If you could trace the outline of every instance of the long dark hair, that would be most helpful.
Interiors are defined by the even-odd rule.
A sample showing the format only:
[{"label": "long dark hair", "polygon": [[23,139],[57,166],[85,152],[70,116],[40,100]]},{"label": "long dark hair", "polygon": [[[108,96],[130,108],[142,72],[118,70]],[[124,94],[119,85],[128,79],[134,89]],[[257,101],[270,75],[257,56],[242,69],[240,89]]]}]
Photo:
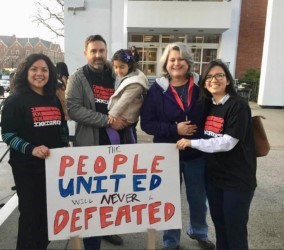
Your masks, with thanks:
[{"label": "long dark hair", "polygon": [[127,64],[129,68],[128,73],[133,72],[137,69],[137,65],[130,50],[126,49],[121,49],[114,53],[114,54],[111,60],[112,60],[112,63],[115,60],[117,60]]},{"label": "long dark hair", "polygon": [[200,95],[201,99],[205,99],[212,98],[212,94],[205,88],[206,78],[209,72],[213,67],[218,66],[222,68],[223,69],[227,79],[229,83],[226,87],[225,91],[231,96],[236,96],[237,94],[234,87],[234,81],[232,76],[227,66],[222,60],[218,59],[211,61],[205,68],[205,69],[202,74],[200,84]]},{"label": "long dark hair", "polygon": [[35,62],[39,60],[44,60],[46,63],[48,67],[49,71],[49,78],[47,83],[44,87],[43,89],[44,95],[50,96],[54,96],[56,92],[56,87],[57,79],[56,70],[54,65],[48,56],[38,53],[40,54],[32,54],[25,58],[17,68],[14,78],[13,84],[14,83],[15,92],[28,92],[30,89],[30,85],[28,81],[28,71],[33,64]]},{"label": "long dark hair", "polygon": [[68,80],[69,74],[68,68],[65,62],[59,62],[57,63],[56,64],[56,69],[57,75],[59,79],[63,79],[62,78],[64,75]]}]

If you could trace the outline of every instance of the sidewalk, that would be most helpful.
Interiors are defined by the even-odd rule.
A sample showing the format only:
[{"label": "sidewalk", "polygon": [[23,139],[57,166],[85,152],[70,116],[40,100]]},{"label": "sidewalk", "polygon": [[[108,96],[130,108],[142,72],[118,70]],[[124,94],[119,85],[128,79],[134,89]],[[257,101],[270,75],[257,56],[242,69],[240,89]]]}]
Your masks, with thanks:
[{"label": "sidewalk", "polygon": [[[263,121],[271,146],[271,151],[267,157],[258,158],[258,167],[257,174],[258,184],[252,204],[248,229],[249,233],[249,241],[250,249],[284,249],[284,153],[284,109],[261,109],[256,103],[250,103],[253,115],[262,115],[267,118]],[[4,222],[0,228],[0,249],[15,249],[16,243],[18,212],[16,208],[9,218]],[[10,190],[14,183],[10,167],[8,163],[8,154],[0,164],[0,204],[5,203],[12,197],[15,192]],[[114,246],[104,241],[103,240],[101,249],[147,249],[147,233],[134,233],[132,234],[122,235],[125,243],[121,246]],[[185,231],[188,215],[186,197],[182,187],[182,203],[183,229],[181,239],[181,245],[182,249],[200,249],[197,242],[188,238]],[[51,242],[48,249],[72,249],[70,241],[59,241]],[[142,132],[137,125],[139,143],[152,143],[151,137]],[[214,228],[208,214],[209,232],[209,238],[215,241]],[[156,245],[156,249],[162,248],[162,236],[161,232],[157,232]],[[7,148],[4,143],[0,143],[0,156],[4,153]]]}]

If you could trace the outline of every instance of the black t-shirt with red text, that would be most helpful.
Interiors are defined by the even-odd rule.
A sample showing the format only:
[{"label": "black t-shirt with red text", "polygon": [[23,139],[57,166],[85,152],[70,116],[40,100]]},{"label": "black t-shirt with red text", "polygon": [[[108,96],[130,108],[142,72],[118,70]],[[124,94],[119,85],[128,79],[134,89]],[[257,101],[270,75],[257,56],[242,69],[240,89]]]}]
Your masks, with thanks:
[{"label": "black t-shirt with red text", "polygon": [[[102,71],[98,71],[92,68],[91,69],[89,65],[84,65],[83,70],[84,74],[88,80],[94,95],[96,106],[96,111],[107,115],[108,114],[108,110],[107,108],[110,97],[112,96],[115,90],[114,89],[114,85],[115,79],[113,73],[111,69],[105,66],[103,70]],[[100,128],[99,139],[99,144],[102,145],[107,145],[111,144],[105,128]]]},{"label": "black t-shirt with red text", "polygon": [[205,138],[214,138],[223,136],[225,134],[229,135],[239,140],[235,147],[231,150],[226,152],[210,153],[208,154],[208,168],[207,175],[209,182],[225,190],[238,191],[254,190],[256,186],[256,163],[255,148],[252,130],[251,113],[248,103],[244,100],[237,96],[233,97],[230,97],[224,105],[212,105],[208,115],[206,119],[204,131]]}]

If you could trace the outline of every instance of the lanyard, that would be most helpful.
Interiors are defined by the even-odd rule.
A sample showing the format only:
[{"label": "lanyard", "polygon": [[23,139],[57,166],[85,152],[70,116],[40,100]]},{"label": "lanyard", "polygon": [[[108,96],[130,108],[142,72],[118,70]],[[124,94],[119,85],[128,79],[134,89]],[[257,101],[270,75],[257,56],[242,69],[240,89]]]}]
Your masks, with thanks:
[{"label": "lanyard", "polygon": [[[189,80],[188,94],[187,97],[187,106],[189,106],[191,102],[193,91],[193,89],[194,83],[192,75]],[[171,84],[170,87],[175,99],[182,110],[185,111],[185,108],[180,97],[179,96],[177,92]]]}]

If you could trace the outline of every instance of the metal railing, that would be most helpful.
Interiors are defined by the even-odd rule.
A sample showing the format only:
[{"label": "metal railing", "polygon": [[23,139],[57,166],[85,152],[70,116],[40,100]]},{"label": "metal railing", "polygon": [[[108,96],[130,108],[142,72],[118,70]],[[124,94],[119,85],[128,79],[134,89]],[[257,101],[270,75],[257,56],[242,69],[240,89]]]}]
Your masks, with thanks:
[{"label": "metal railing", "polygon": [[[259,87],[259,82],[255,81],[238,80],[237,91],[240,95],[247,95],[243,97],[249,98],[248,99],[248,101],[250,101],[257,102]],[[244,88],[240,88],[240,86],[244,86]],[[245,85],[242,83],[246,83]],[[247,93],[248,92],[250,93]]]}]

